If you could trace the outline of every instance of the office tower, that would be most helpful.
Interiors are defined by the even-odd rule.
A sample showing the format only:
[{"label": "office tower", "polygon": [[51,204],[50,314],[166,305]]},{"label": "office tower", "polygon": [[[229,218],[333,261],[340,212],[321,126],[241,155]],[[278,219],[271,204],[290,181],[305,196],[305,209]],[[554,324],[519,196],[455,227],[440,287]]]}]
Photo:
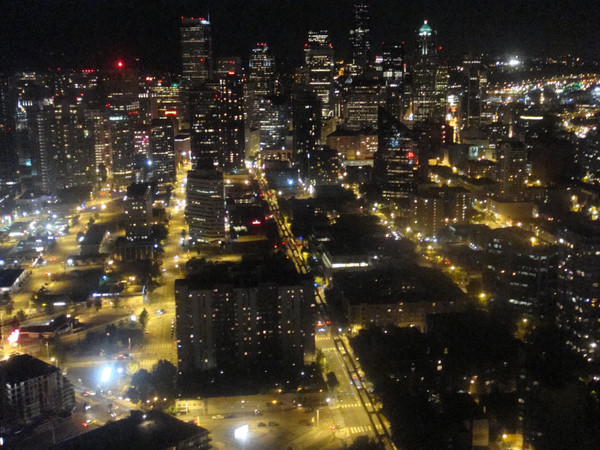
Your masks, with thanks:
[{"label": "office tower", "polygon": [[243,106],[243,81],[239,74],[229,71],[227,75],[219,79],[218,106],[218,137],[219,141],[218,152],[218,161],[221,168],[227,171],[233,171],[241,169],[245,167],[244,111]]},{"label": "office tower", "polygon": [[74,390],[68,379],[62,375],[59,368],[46,363],[27,354],[15,354],[0,363],[0,379],[1,383],[0,402],[0,422],[8,429],[16,429],[20,426],[43,423],[56,418],[69,416],[75,406],[75,399]]},{"label": "office tower", "polygon": [[179,370],[185,373],[206,371],[214,369],[233,370],[257,365],[271,367],[277,363],[283,369],[299,368],[314,355],[314,297],[312,284],[297,274],[285,261],[276,260],[257,264],[208,263],[198,275],[175,282],[176,320]]},{"label": "office tower", "polygon": [[16,93],[15,130],[13,142],[15,147],[20,165],[30,169],[30,188],[40,190],[47,193],[55,193],[58,187],[58,183],[55,176],[55,169],[53,131],[54,116],[51,84],[45,76],[32,72],[15,74],[15,89]]},{"label": "office tower", "polygon": [[54,148],[54,158],[56,162],[57,170],[55,176],[61,186],[70,187],[78,185],[91,184],[95,181],[96,174],[94,142],[94,126],[92,117],[90,117],[89,110],[98,106],[98,75],[90,69],[85,69],[78,72],[67,72],[57,74],[53,98],[54,112],[53,134]]},{"label": "office tower", "polygon": [[107,111],[99,109],[89,109],[87,113],[91,126],[94,144],[94,165],[96,172],[96,181],[101,182],[105,182],[108,176],[108,170],[112,165],[111,137]]},{"label": "office tower", "polygon": [[187,198],[185,214],[189,229],[190,240],[195,243],[201,243],[220,242],[225,240],[225,204],[224,183],[222,173],[212,168],[192,170],[188,172],[186,194]]},{"label": "office tower", "polygon": [[309,154],[318,143],[321,132],[321,103],[318,97],[310,91],[304,88],[299,88],[293,93],[292,104],[293,142],[293,151],[295,156]]},{"label": "office tower", "polygon": [[181,114],[181,87],[179,83],[171,82],[164,82],[150,87],[151,98],[152,102],[151,117],[153,119],[164,117],[178,118]]},{"label": "office tower", "polygon": [[246,127],[251,130],[259,129],[261,116],[259,110],[261,102],[263,98],[274,94],[274,87],[275,79],[273,66],[274,62],[266,43],[257,43],[257,46],[251,50],[249,61],[249,69],[248,80],[245,87],[245,101]]},{"label": "office tower", "polygon": [[406,68],[404,45],[392,43],[384,43],[381,61],[382,76],[386,89],[386,109],[396,118],[401,119],[404,115],[403,89],[405,84]]},{"label": "office tower", "polygon": [[590,362],[598,359],[600,344],[600,330],[598,326],[600,319],[598,304],[600,297],[600,245],[600,229],[596,226],[589,223],[574,223],[565,228],[559,241],[561,244],[558,268],[557,324],[567,335],[567,345],[581,356]]},{"label": "office tower", "polygon": [[436,84],[437,56],[434,41],[434,33],[426,20],[418,32],[418,48],[412,72],[413,106],[413,121],[419,121],[434,118],[436,102]]},{"label": "office tower", "polygon": [[108,78],[104,80],[104,88],[107,93],[107,99],[106,108],[108,112],[111,139],[112,167],[113,182],[118,186],[126,186],[134,180],[136,167],[146,162],[136,160],[133,144],[134,131],[140,122],[139,115],[138,73],[133,69],[128,67],[120,61],[109,69]]},{"label": "office tower", "polygon": [[207,163],[212,166],[218,165],[219,127],[219,83],[215,82],[207,82],[202,85],[191,89],[189,95],[189,101],[191,124],[191,139],[190,143],[192,162],[203,166]]},{"label": "office tower", "polygon": [[128,186],[124,204],[125,208],[125,212],[128,221],[127,226],[127,238],[147,238],[150,234],[153,216],[153,211],[152,209],[155,184],[142,182],[140,183],[134,183]]},{"label": "office tower", "polygon": [[481,57],[469,57],[463,61],[464,70],[466,79],[463,100],[461,107],[462,111],[461,117],[464,128],[481,128],[482,122],[482,104],[484,99],[487,82],[487,74],[481,61]]},{"label": "office tower", "polygon": [[9,78],[0,72],[0,178],[4,180],[15,180],[18,166],[18,159],[13,146],[14,124],[13,114],[11,111],[11,104]]},{"label": "office tower", "polygon": [[240,57],[235,57],[229,56],[227,57],[218,57],[215,59],[214,76],[215,79],[219,79],[223,78],[232,73],[237,74],[241,76],[243,74],[243,70],[242,61]]},{"label": "office tower", "polygon": [[176,172],[175,163],[175,128],[174,119],[170,117],[164,117],[162,118],[153,120],[150,129],[149,142],[151,171],[153,175],[152,180],[162,183],[170,183],[175,181]]},{"label": "office tower", "polygon": [[260,118],[259,122],[260,128],[259,137],[259,147],[261,151],[265,149],[281,149],[285,147],[286,139],[289,128],[289,104],[286,98],[282,96],[266,96],[261,99],[259,107],[259,114]]},{"label": "office tower", "polygon": [[186,88],[196,86],[212,78],[213,71],[212,41],[211,32],[211,25],[209,21],[201,17],[193,18],[181,17],[180,24],[180,29],[182,56],[182,82]]},{"label": "office tower", "polygon": [[431,117],[438,123],[445,122],[448,104],[447,97],[448,99],[449,82],[450,76],[448,67],[444,64],[438,63],[435,73],[434,98],[433,116]]},{"label": "office tower", "polygon": [[353,28],[350,32],[350,37],[352,48],[353,65],[354,65],[356,74],[362,74],[370,65],[371,52],[369,35],[370,31],[369,26],[369,6],[366,2],[358,0],[354,4],[353,8],[354,22]]},{"label": "office tower", "polygon": [[515,141],[503,142],[498,146],[497,155],[497,166],[499,170],[498,182],[500,182],[501,194],[504,198],[510,201],[519,201],[525,189],[525,183],[528,177],[527,158],[527,149],[524,143]]},{"label": "office tower", "polygon": [[46,99],[29,108],[28,115],[28,130],[30,134],[31,144],[31,167],[35,185],[45,193],[50,194],[55,194],[59,188],[58,181],[55,175],[57,169],[53,149],[52,128],[54,116],[53,106],[50,98]]},{"label": "office tower", "polygon": [[378,149],[374,156],[374,168],[376,180],[381,190],[383,198],[388,201],[398,203],[402,206],[408,206],[408,200],[417,189],[417,181],[415,175],[418,168],[418,154],[416,144],[410,130],[396,119],[384,108],[380,108],[378,123]]},{"label": "office tower", "polygon": [[350,129],[357,130],[377,127],[378,110],[380,106],[383,106],[385,99],[381,84],[377,80],[359,79],[355,79],[347,89],[343,96],[343,115],[345,119],[345,125]]},{"label": "office tower", "polygon": [[327,29],[320,31],[309,31],[308,36],[308,41],[305,45],[304,50],[305,63],[308,71],[309,84],[310,88],[320,100],[322,109],[321,113],[322,117],[329,117],[333,112],[332,103],[334,68],[334,54]]}]

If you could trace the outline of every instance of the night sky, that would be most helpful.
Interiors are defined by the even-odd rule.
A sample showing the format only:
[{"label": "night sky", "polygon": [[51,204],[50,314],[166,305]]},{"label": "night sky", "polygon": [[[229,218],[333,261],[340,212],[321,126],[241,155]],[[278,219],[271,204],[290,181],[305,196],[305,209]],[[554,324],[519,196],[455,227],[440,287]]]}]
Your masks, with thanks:
[{"label": "night sky", "polygon": [[[6,70],[60,66],[102,66],[118,57],[129,59],[139,58],[141,67],[155,70],[179,69],[178,16],[206,16],[210,12],[215,55],[247,57],[250,48],[256,42],[267,41],[275,54],[288,66],[300,63],[302,45],[308,29],[325,28],[331,30],[335,50],[343,54],[348,48],[348,31],[352,24],[352,0],[210,0],[204,1],[160,0],[0,0],[0,68]],[[415,33],[425,17],[438,33],[438,41],[449,53],[462,53],[472,50],[498,55],[517,52],[523,54],[574,54],[596,57],[600,54],[600,17],[598,0],[443,0],[372,0],[372,41],[390,40],[413,42]]]}]

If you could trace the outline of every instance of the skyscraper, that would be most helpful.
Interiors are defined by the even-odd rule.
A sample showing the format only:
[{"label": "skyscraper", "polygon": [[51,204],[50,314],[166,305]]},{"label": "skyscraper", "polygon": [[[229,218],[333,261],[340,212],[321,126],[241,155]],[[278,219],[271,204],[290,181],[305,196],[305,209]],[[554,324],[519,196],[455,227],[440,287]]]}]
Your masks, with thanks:
[{"label": "skyscraper", "polygon": [[163,183],[169,183],[175,181],[175,151],[174,142],[175,128],[173,118],[167,117],[153,120],[151,125],[149,142],[150,144],[150,159],[152,166],[153,180]]},{"label": "skyscraper", "polygon": [[353,8],[354,20],[353,28],[350,32],[350,38],[352,46],[353,65],[356,67],[356,74],[361,74],[369,67],[371,60],[371,52],[369,35],[370,31],[369,24],[369,6],[367,2],[358,0],[354,4]]},{"label": "skyscraper", "polygon": [[467,129],[472,127],[481,128],[482,110],[482,103],[485,93],[485,89],[487,82],[487,74],[481,61],[481,57],[470,57],[463,61],[466,77],[462,108],[462,123]]},{"label": "skyscraper", "polygon": [[418,49],[413,66],[412,75],[413,103],[413,120],[420,121],[433,118],[436,104],[436,82],[437,60],[436,50],[434,42],[434,32],[426,20],[418,32]]},{"label": "skyscraper", "polygon": [[224,170],[228,171],[241,169],[244,167],[245,153],[243,95],[243,81],[239,74],[230,71],[225,77],[219,79],[218,106],[218,139],[219,137],[218,158],[219,164]]},{"label": "skyscraper", "polygon": [[292,107],[293,139],[293,147],[294,155],[297,156],[309,154],[317,144],[320,138],[321,130],[321,103],[319,99],[315,94],[308,90],[300,88],[293,94]]},{"label": "skyscraper", "polygon": [[259,110],[262,99],[274,93],[274,77],[273,58],[266,43],[257,43],[257,46],[251,50],[249,61],[249,73],[245,91],[245,101],[246,127],[252,130],[260,128],[260,119],[261,119]]},{"label": "skyscraper", "polygon": [[7,77],[0,73],[0,177],[3,179],[14,179],[18,165],[17,157],[12,144],[14,125],[13,116],[10,111],[11,109],[11,103],[9,99],[9,82]]},{"label": "skyscraper", "polygon": [[210,81],[199,86],[195,87],[189,91],[190,122],[191,128],[191,150],[192,162],[201,166],[205,166],[207,164],[211,166],[218,164],[219,128],[219,83]]},{"label": "skyscraper", "polygon": [[408,206],[408,201],[411,195],[416,192],[417,184],[415,173],[418,168],[418,156],[417,147],[410,130],[396,119],[384,108],[380,108],[378,122],[378,149],[374,156],[375,176],[382,193],[383,198],[391,202],[398,203],[402,206]]},{"label": "skyscraper", "polygon": [[311,89],[321,101],[321,113],[322,117],[329,117],[333,111],[332,104],[334,65],[334,53],[327,29],[318,31],[309,31],[308,36],[308,41],[305,45],[304,50],[305,62],[308,70],[309,80],[309,85]]},{"label": "skyscraper", "polygon": [[182,80],[186,87],[195,86],[212,78],[213,68],[211,26],[210,22],[204,18],[199,17],[195,18],[191,18],[181,17],[180,26],[182,57]]},{"label": "skyscraper", "polygon": [[404,44],[384,43],[382,57],[382,74],[386,89],[386,107],[391,114],[397,118],[402,118],[404,114],[403,90],[405,84],[406,66]]}]

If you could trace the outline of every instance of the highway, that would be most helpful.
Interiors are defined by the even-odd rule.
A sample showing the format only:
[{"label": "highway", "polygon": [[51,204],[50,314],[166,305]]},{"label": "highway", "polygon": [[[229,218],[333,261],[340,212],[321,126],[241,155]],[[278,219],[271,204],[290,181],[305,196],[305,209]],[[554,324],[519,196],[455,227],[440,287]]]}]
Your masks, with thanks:
[{"label": "highway", "polygon": [[[389,423],[382,414],[375,406],[376,402],[370,392],[364,388],[372,385],[366,380],[347,338],[340,328],[330,320],[327,304],[324,293],[318,285],[315,291],[315,298],[318,314],[318,320],[323,326],[326,332],[318,332],[316,336],[316,348],[324,353],[326,360],[325,372],[333,371],[339,382],[336,397],[330,403],[329,407],[337,429],[338,437],[352,440],[361,435],[368,436],[388,449],[396,449],[392,441]],[[310,269],[302,255],[302,247],[295,238],[280,212],[276,196],[268,187],[266,180],[261,174],[257,173],[258,182],[277,224],[280,236],[286,247],[286,254],[291,259],[299,273],[304,274],[309,273]]]}]

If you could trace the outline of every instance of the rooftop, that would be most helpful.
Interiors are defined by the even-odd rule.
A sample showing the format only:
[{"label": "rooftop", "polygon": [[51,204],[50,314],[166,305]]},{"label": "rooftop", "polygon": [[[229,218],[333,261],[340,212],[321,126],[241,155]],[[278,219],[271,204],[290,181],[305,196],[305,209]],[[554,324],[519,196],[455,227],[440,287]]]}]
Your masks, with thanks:
[{"label": "rooftop", "polygon": [[[156,450],[178,448],[180,444],[192,448],[208,448],[208,430],[176,419],[160,411],[149,411],[143,414],[139,411],[132,411],[130,417],[107,424],[100,428],[75,437],[55,446],[54,449],[66,450],[71,449],[102,450],[106,449],[119,450],[155,449]],[[187,444],[182,444],[185,440]]]},{"label": "rooftop", "polygon": [[50,375],[58,371],[58,368],[27,354],[11,356],[8,360],[0,362],[0,377],[4,383],[16,383],[44,376]]},{"label": "rooftop", "polygon": [[18,278],[22,274],[24,270],[22,269],[4,269],[0,271],[0,288],[10,288]]}]

